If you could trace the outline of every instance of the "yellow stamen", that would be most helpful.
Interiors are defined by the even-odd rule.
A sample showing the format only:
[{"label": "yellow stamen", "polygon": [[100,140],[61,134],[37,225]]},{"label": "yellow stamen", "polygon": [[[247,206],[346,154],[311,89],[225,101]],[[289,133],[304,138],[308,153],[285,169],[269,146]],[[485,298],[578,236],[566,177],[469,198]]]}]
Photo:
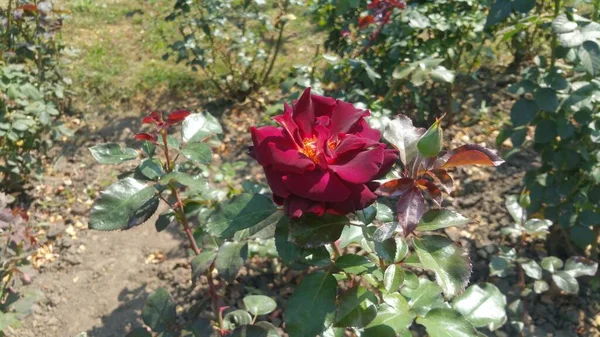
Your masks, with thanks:
[{"label": "yellow stamen", "polygon": [[317,162],[316,158],[317,154],[317,141],[316,137],[313,136],[312,138],[307,138],[303,139],[303,148],[299,150],[299,151],[312,160],[316,163]]}]

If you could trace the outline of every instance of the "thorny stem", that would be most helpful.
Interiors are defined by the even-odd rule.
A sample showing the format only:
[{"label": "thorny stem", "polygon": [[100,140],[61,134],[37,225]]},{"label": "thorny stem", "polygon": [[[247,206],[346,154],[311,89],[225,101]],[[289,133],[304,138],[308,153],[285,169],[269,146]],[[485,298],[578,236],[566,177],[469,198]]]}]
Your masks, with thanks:
[{"label": "thorny stem", "polygon": [[168,143],[167,138],[167,133],[165,129],[163,129],[162,131],[161,129],[161,134],[164,145],[164,150],[166,161],[166,168],[167,172],[172,172],[172,167],[169,155]]},{"label": "thorny stem", "polygon": [[221,310],[219,309],[218,300],[219,300],[212,275],[212,272],[214,268],[214,263],[207,271],[206,275],[209,286],[209,294],[211,298],[212,308],[213,306],[213,312],[217,315],[219,336],[224,336],[223,323],[223,318]]}]

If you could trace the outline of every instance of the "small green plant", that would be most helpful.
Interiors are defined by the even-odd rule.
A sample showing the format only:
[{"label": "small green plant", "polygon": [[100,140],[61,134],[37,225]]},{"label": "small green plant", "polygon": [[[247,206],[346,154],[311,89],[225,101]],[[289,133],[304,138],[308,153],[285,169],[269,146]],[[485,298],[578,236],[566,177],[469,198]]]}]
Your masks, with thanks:
[{"label": "small green plant", "polygon": [[177,0],[171,13],[165,19],[178,25],[181,39],[173,42],[170,46],[172,52],[165,54],[164,59],[168,58],[171,54],[176,57],[177,62],[184,62],[194,70],[203,70],[221,97],[237,101],[241,101],[271,81],[271,76],[285,40],[284,33],[287,23],[296,18],[290,11],[296,2],[288,0],[276,1],[235,1],[229,0],[191,1]]},{"label": "small green plant", "polygon": [[[212,158],[208,139],[222,131],[212,115],[178,110],[166,116],[156,112],[144,118],[144,123],[153,125],[154,131],[139,133],[134,137],[142,142],[142,162],[99,195],[91,213],[90,228],[98,230],[125,230],[145,222],[158,208],[161,201],[169,206],[157,219],[155,225],[158,232],[175,222],[181,226],[191,249],[191,279],[207,281],[206,296],[187,311],[178,313],[174,299],[162,288],[151,294],[142,312],[145,327],[135,329],[128,336],[148,337],[154,334],[176,336],[280,336],[283,329],[290,337],[342,336],[347,330],[364,337],[410,336],[415,323],[424,326],[430,336],[478,336],[477,327],[499,328],[506,321],[504,296],[491,283],[466,288],[471,274],[471,261],[463,248],[445,236],[431,232],[447,227],[465,225],[469,220],[453,210],[442,207],[442,191],[451,191],[454,182],[447,170],[466,165],[496,166],[504,162],[492,151],[472,143],[447,151],[442,151],[442,130],[439,119],[427,130],[414,127],[405,115],[392,120],[383,136],[393,147],[380,143],[381,133],[368,125],[365,119],[369,113],[345,102],[312,94],[309,87],[293,106],[284,105],[284,113],[274,117],[279,126],[251,127],[253,145],[248,153],[263,167],[271,191],[259,185],[245,182],[243,192],[224,201],[215,199],[207,180],[215,181],[218,173],[199,174]],[[302,272],[298,286],[284,305],[284,326],[274,326],[267,317],[278,305],[277,301],[255,290],[243,297],[243,308],[227,307],[222,300],[248,259],[254,255],[279,259],[290,268]],[[136,150],[109,143],[89,148],[94,157],[102,164],[117,164],[139,157]],[[483,295],[494,312],[480,311]],[[169,132],[180,123],[182,129],[180,138]],[[435,282],[423,274],[423,269],[435,273]]]},{"label": "small green plant", "polygon": [[[522,290],[520,299],[515,300],[515,305],[519,306],[521,315],[513,315],[510,319],[510,325],[521,334],[526,323],[522,321],[522,314],[526,306],[521,304],[537,294],[549,292],[554,296],[561,292],[568,294],[577,294],[579,290],[579,283],[577,279],[582,276],[595,276],[599,264],[582,256],[572,256],[564,261],[555,256],[544,256],[545,249],[536,245],[545,243],[549,230],[553,224],[549,219],[527,218],[527,207],[529,203],[528,195],[524,194],[520,196],[511,195],[506,198],[506,206],[515,223],[501,230],[503,235],[516,240],[516,244],[512,246],[505,245],[500,247],[500,253],[492,258],[489,264],[490,276],[503,277],[518,277],[517,286]],[[531,250],[535,250],[538,254],[542,252],[540,259],[528,258]]]}]

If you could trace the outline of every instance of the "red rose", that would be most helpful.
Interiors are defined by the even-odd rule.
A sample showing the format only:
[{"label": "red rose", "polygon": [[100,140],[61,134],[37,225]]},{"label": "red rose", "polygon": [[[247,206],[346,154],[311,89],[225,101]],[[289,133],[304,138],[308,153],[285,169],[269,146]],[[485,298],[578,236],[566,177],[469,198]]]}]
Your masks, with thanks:
[{"label": "red rose", "polygon": [[267,180],[273,192],[273,198],[276,203],[284,206],[286,214],[296,219],[304,213],[313,213],[319,216],[326,212],[341,215],[363,209],[373,203],[377,198],[373,191],[377,186],[370,182],[386,173],[397,159],[398,155],[396,149],[386,149],[384,144],[380,143],[380,132],[370,127],[364,118],[369,115],[369,111],[357,109],[352,104],[331,98],[311,94],[309,87],[293,107],[284,104],[284,114],[273,117],[280,126],[251,127],[253,146],[250,153],[264,168]]}]

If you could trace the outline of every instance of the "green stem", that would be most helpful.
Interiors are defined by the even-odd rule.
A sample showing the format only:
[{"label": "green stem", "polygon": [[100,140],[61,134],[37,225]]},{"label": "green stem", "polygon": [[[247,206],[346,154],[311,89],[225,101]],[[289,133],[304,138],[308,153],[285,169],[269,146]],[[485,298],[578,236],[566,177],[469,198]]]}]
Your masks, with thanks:
[{"label": "green stem", "polygon": [[594,3],[594,13],[592,15],[592,21],[596,21],[598,14],[598,13],[600,10],[600,0],[595,0]]},{"label": "green stem", "polygon": [[[557,36],[554,32],[553,35],[551,44],[552,52],[551,58],[550,69],[554,69],[556,61],[557,55],[558,49],[557,51],[558,43]],[[554,0],[554,18],[556,18],[560,13],[561,4],[561,0]]]},{"label": "green stem", "polygon": [[473,67],[474,67],[476,62],[480,55],[484,45],[487,39],[487,35],[485,36],[484,36],[477,50],[475,55],[468,68],[468,73],[471,74],[472,72]]},{"label": "green stem", "polygon": [[12,41],[11,36],[11,32],[12,10],[12,0],[8,0],[8,8],[6,14],[7,19],[6,34],[6,41],[7,49],[10,50],[12,44],[11,41]]}]

